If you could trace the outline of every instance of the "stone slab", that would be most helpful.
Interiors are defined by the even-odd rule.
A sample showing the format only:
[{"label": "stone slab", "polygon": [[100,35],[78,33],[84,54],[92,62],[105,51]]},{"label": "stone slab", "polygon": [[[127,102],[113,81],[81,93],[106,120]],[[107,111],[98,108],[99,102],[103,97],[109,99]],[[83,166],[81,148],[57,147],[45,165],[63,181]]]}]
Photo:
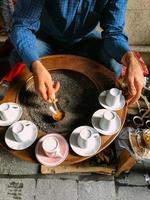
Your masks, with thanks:
[{"label": "stone slab", "polygon": [[1,178],[0,181],[0,200],[35,200],[35,180],[33,179],[7,179]]},{"label": "stone slab", "polygon": [[150,198],[150,190],[146,187],[119,187],[117,196],[117,200],[149,200]]},{"label": "stone slab", "polygon": [[79,194],[78,200],[101,200],[99,199],[108,200],[116,200],[115,185],[113,181],[80,181],[79,184],[78,189],[79,187],[78,196]]},{"label": "stone slab", "polygon": [[133,172],[128,174],[128,175],[118,177],[117,179],[116,177],[116,184],[119,185],[123,185],[138,186],[145,186],[147,185],[145,181],[144,174],[146,173],[142,172],[139,172],[141,173],[134,171]]},{"label": "stone slab", "polygon": [[9,153],[1,147],[0,146],[1,151],[0,149],[0,174],[7,175],[7,174],[12,175],[26,175],[37,174],[39,170],[40,165],[32,163],[25,161],[23,161],[15,157]]},{"label": "stone slab", "polygon": [[76,200],[78,199],[77,194],[77,182],[72,180],[68,180],[50,179],[38,179],[37,182],[36,196],[36,200]]}]

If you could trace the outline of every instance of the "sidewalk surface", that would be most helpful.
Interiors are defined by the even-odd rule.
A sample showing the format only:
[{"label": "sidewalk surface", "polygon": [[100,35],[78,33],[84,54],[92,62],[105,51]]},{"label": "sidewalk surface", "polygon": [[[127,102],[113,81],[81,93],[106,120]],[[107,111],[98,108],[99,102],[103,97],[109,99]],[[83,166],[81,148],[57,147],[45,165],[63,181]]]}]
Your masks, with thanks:
[{"label": "sidewalk surface", "polygon": [[123,175],[118,178],[111,176],[92,174],[77,174],[55,175],[40,175],[40,167],[38,164],[34,164],[20,160],[11,155],[0,147],[0,200],[143,200],[150,200],[150,192],[145,181],[144,176],[145,174],[150,173],[150,164],[143,163],[139,164],[132,170],[130,174]]}]

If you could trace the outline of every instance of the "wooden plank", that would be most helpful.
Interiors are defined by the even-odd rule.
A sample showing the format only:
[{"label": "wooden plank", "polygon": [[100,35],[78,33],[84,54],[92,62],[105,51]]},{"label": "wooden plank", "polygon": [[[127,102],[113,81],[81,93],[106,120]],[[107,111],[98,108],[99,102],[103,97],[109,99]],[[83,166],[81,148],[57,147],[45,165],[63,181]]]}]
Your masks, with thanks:
[{"label": "wooden plank", "polygon": [[118,176],[122,173],[126,171],[130,171],[130,170],[137,162],[137,160],[131,156],[129,152],[125,149],[124,149],[121,154],[119,160],[118,167],[117,165],[117,170],[115,176]]},{"label": "wooden plank", "polygon": [[82,164],[68,165],[62,165],[55,167],[50,167],[42,165],[41,166],[41,173],[44,174],[54,174],[75,173],[92,173],[103,174],[110,175],[114,174],[115,169],[112,167],[105,167],[97,166],[93,166],[88,163],[80,163]]}]

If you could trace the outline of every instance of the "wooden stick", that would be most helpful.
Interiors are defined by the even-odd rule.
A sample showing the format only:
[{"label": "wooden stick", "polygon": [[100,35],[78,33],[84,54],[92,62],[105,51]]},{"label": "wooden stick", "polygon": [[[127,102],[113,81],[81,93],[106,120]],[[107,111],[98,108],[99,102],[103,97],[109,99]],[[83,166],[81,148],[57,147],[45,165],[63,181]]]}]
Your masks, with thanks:
[{"label": "wooden stick", "polygon": [[114,173],[115,169],[106,167],[92,166],[80,164],[75,164],[77,165],[63,166],[63,165],[55,167],[49,167],[42,165],[41,166],[41,173],[44,174],[53,174],[70,173],[94,173],[103,174],[112,175]]}]

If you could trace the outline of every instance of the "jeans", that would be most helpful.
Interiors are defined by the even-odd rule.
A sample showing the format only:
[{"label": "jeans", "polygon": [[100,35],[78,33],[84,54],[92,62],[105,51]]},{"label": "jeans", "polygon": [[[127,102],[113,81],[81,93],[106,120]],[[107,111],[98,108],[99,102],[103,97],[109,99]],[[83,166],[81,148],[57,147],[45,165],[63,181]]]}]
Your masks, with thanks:
[{"label": "jeans", "polygon": [[4,26],[5,31],[7,32],[5,33],[9,33],[10,29],[11,29],[12,21],[12,17],[14,10],[14,6],[12,0],[0,0],[0,14],[2,18]]},{"label": "jeans", "polygon": [[[101,34],[98,32],[94,31],[83,37],[80,41],[70,44],[58,41],[56,39],[47,37],[46,35],[40,35],[36,42],[37,42],[37,48],[39,57],[48,56],[46,55],[63,54],[72,54],[81,56],[89,58],[94,60],[102,64],[106,67],[115,72],[116,76],[119,77],[121,73],[122,67],[122,65],[108,55],[105,51],[103,47],[103,41],[101,38]],[[17,62],[21,62],[22,60],[15,49],[11,52],[10,59],[9,58],[11,69]]]}]

